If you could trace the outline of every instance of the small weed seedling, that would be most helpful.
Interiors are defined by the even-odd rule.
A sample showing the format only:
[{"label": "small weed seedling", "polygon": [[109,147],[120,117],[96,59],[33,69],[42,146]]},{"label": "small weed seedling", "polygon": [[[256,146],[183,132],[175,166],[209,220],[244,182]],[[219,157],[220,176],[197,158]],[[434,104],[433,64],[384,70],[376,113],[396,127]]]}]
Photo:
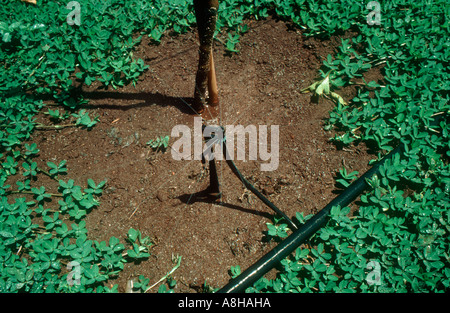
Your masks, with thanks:
[{"label": "small weed seedling", "polygon": [[160,151],[164,153],[167,149],[169,145],[170,136],[162,136],[155,139],[156,140],[151,140],[147,142],[147,145],[151,147],[154,150],[152,151],[158,152]]}]

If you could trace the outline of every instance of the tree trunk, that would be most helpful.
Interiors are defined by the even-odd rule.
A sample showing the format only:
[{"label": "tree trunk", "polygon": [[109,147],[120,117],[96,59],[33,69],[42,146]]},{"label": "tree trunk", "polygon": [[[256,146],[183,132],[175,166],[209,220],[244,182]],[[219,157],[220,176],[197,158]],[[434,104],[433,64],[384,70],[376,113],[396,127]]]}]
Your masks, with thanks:
[{"label": "tree trunk", "polygon": [[194,0],[194,8],[197,21],[200,45],[199,50],[199,60],[197,73],[196,77],[193,108],[199,113],[203,111],[206,104],[206,94],[207,88],[209,93],[209,103],[212,105],[218,105],[217,86],[213,59],[212,56],[212,45],[216,22],[218,6],[218,0]]}]

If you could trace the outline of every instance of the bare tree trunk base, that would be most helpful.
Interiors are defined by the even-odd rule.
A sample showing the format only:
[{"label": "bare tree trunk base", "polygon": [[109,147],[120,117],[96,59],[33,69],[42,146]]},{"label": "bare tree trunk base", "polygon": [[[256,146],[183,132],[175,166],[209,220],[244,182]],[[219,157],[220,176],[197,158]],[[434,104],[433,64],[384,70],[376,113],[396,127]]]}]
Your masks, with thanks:
[{"label": "bare tree trunk base", "polygon": [[[199,114],[203,112],[207,103],[212,106],[217,106],[219,102],[218,98],[217,85],[215,73],[214,62],[212,56],[212,44],[216,23],[218,4],[218,0],[194,0],[194,7],[197,21],[200,45],[199,50],[199,61],[195,84],[193,109]],[[207,90],[209,95],[208,99],[206,98]]]},{"label": "bare tree trunk base", "polygon": [[208,74],[208,94],[209,92],[208,104],[211,106],[218,106],[219,104],[218,91],[217,82],[216,78],[214,61],[213,54],[213,50],[211,47],[210,58],[210,68]]}]

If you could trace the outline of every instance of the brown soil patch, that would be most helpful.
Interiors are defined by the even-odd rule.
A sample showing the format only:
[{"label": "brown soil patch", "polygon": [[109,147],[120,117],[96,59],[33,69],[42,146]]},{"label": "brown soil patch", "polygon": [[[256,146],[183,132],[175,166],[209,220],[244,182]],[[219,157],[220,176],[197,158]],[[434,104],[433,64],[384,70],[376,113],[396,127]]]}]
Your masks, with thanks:
[{"label": "brown soil patch", "polygon": [[[193,128],[194,116],[184,102],[192,97],[197,60],[197,35],[193,32],[173,38],[166,37],[159,46],[149,45],[145,38],[134,55],[141,58],[151,67],[135,88],[131,86],[115,91],[98,91],[93,87],[83,89],[91,100],[88,107],[92,114],[100,116],[100,122],[90,131],[75,128],[38,132],[35,139],[41,151],[38,162],[67,160],[68,176],[84,187],[88,178],[108,181],[99,207],[91,212],[86,219],[90,239],[107,240],[112,236],[123,239],[129,228],[139,229],[144,236],[150,236],[156,243],[149,259],[138,264],[128,264],[117,280],[120,291],[124,291],[127,280],[141,274],[155,282],[173,268],[172,255],[183,256],[181,267],[172,275],[177,281],[176,292],[196,292],[205,282],[212,287],[223,287],[229,280],[229,268],[237,264],[245,269],[274,247],[277,243],[264,241],[264,232],[273,212],[245,189],[223,160],[217,164],[223,197],[219,202],[186,202],[190,195],[206,188],[209,181],[200,161],[175,161],[170,152],[154,154],[145,142],[160,136],[170,135],[173,126],[183,124]],[[250,31],[241,38],[240,55],[226,56],[223,47],[215,45],[215,57],[221,103],[216,119],[209,122],[224,125],[279,125],[280,133],[279,169],[271,172],[261,172],[259,161],[234,161],[241,172],[274,203],[290,217],[295,216],[296,212],[316,213],[335,197],[333,177],[344,162],[347,168],[363,172],[368,169],[367,161],[371,158],[361,146],[347,151],[337,149],[328,140],[334,134],[323,129],[324,121],[334,104],[327,100],[321,100],[319,104],[312,103],[309,95],[298,93],[317,78],[322,61],[340,42],[339,38],[323,41],[305,38],[300,32],[289,30],[284,23],[270,20],[250,23]]]}]

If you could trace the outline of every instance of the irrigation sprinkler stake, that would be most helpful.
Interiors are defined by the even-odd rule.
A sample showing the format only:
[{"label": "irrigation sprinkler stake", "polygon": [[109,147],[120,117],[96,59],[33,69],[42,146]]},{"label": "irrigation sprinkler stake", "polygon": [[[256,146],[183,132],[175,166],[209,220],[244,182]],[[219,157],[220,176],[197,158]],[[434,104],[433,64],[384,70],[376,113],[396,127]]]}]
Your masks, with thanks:
[{"label": "irrigation sprinkler stake", "polygon": [[206,190],[206,192],[209,197],[217,199],[221,197],[222,193],[220,191],[220,186],[218,178],[216,164],[214,159],[213,159],[209,161],[210,182],[209,186]]},{"label": "irrigation sprinkler stake", "polygon": [[[210,183],[208,187],[205,191],[206,195],[211,198],[214,199],[218,199],[220,198],[222,194],[220,190],[220,186],[218,177],[216,164],[215,159],[214,157],[211,157],[208,162],[209,164],[209,169]],[[207,143],[211,142],[211,139],[215,137],[213,136],[207,136],[203,135],[205,136],[203,137]],[[207,162],[206,161],[203,153],[202,156],[202,163],[203,163]],[[211,146],[211,151],[212,155],[214,153],[213,146]],[[204,132],[205,126],[203,124],[202,129]]]},{"label": "irrigation sprinkler stake", "polygon": [[[213,145],[217,143],[222,144],[223,155],[228,165],[232,171],[240,180],[246,188],[256,195],[259,199],[276,213],[284,218],[288,224],[289,228],[293,231],[298,229],[297,225],[283,212],[264,196],[241,174],[228,154],[226,146],[226,139],[224,135],[224,128],[221,126],[217,126],[214,130],[214,128],[209,129],[209,134],[205,134],[206,125],[202,125],[203,137],[207,143],[212,146],[209,147],[213,156]],[[208,196],[216,199],[221,197],[220,186],[218,179],[215,161],[215,157],[211,157],[209,160],[210,178],[210,186],[204,191]],[[214,137],[218,132],[222,132],[222,138],[220,139]],[[203,153],[202,156],[202,162],[205,163],[205,158]],[[220,143],[219,140],[223,140]]]}]

